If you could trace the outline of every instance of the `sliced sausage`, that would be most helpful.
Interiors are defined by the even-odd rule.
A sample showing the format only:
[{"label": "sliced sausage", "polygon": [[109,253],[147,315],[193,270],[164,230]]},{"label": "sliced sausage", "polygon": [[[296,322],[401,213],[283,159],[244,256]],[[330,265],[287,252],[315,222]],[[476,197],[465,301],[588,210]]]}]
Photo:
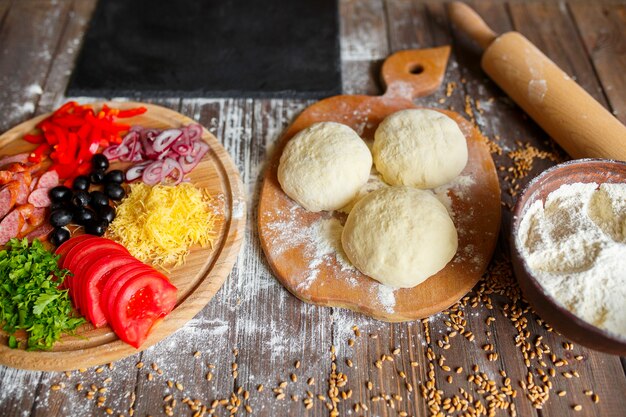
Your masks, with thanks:
[{"label": "sliced sausage", "polygon": [[20,211],[25,221],[19,233],[18,238],[23,238],[29,234],[44,223],[46,219],[46,212],[44,208],[37,208],[30,204],[24,204],[26,205],[19,206],[16,210]]},{"label": "sliced sausage", "polygon": [[41,175],[38,182],[37,188],[53,188],[59,184],[59,177],[57,171],[51,170],[53,171],[48,171]]},{"label": "sliced sausage", "polygon": [[50,233],[55,228],[48,223],[45,223],[40,226],[36,228],[28,234],[25,237],[30,241],[31,241],[35,239],[45,240]]},{"label": "sliced sausage", "polygon": [[30,216],[27,220],[27,222],[36,227],[40,226],[46,222],[47,216],[47,210],[44,208],[39,208],[35,207],[32,211]]},{"label": "sliced sausage", "polygon": [[24,219],[21,214],[19,210],[13,210],[3,218],[3,219],[0,223],[0,245],[5,245],[10,239],[18,236],[22,228],[24,223]]},{"label": "sliced sausage", "polygon": [[20,183],[16,181],[13,181],[0,189],[0,220],[15,206],[20,187]]},{"label": "sliced sausage", "polygon": [[28,160],[30,154],[28,153],[20,153],[22,154],[18,154],[10,156],[2,157],[0,160],[0,169],[4,169],[4,166],[8,165],[15,162],[25,164],[29,161]]},{"label": "sliced sausage", "polygon": [[33,177],[30,185],[29,188],[31,192],[36,188],[38,183],[39,177]]},{"label": "sliced sausage", "polygon": [[28,198],[30,194],[30,184],[32,179],[29,172],[25,171],[26,172],[20,172],[15,174],[15,180],[19,181],[20,187],[17,198],[16,203],[19,204],[24,204],[28,202]]},{"label": "sliced sausage", "polygon": [[28,202],[38,208],[50,206],[51,202],[49,196],[49,188],[37,188],[36,190],[32,191],[28,197]]}]

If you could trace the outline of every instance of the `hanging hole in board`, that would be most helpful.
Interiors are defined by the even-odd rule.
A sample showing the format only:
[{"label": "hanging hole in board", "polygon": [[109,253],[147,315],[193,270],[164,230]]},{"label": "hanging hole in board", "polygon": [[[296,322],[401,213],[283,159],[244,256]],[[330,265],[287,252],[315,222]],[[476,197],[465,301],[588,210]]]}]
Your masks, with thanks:
[{"label": "hanging hole in board", "polygon": [[416,75],[420,74],[424,71],[424,67],[420,64],[416,64],[410,67],[410,73]]}]

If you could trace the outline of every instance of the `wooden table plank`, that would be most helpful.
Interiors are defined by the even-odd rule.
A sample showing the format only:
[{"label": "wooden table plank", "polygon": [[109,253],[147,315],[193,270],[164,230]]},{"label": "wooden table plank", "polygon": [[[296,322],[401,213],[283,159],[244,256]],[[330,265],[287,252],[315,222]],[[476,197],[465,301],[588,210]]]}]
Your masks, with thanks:
[{"label": "wooden table plank", "polygon": [[[174,398],[173,415],[193,415],[194,411],[181,402],[187,396],[209,406],[214,399],[228,399],[233,392],[253,409],[255,415],[330,415],[323,401],[315,399],[313,408],[305,413],[302,401],[308,391],[328,397],[328,379],[332,362],[348,379],[341,391],[352,390],[351,397],[338,404],[340,415],[397,416],[404,410],[411,416],[429,415],[429,405],[419,392],[436,393],[428,387],[430,366],[442,396],[463,399],[460,388],[485,407],[489,402],[476,383],[467,380],[484,372],[500,391],[506,384],[499,371],[505,369],[518,396],[513,400],[518,415],[570,415],[575,401],[584,406],[579,415],[619,415],[625,406],[626,382],[617,357],[599,354],[577,346],[571,351],[563,348],[564,339],[549,330],[529,311],[518,314],[524,303],[510,301],[517,288],[504,258],[493,264],[486,286],[479,286],[456,308],[433,317],[426,323],[387,324],[344,310],[317,307],[300,302],[279,285],[269,269],[259,245],[255,221],[259,187],[265,163],[283,129],[309,102],[298,100],[173,99],[155,102],[179,110],[207,126],[224,144],[242,173],[248,195],[248,220],[245,246],[227,282],[205,309],[181,331],[143,353],[115,363],[114,369],[96,373],[96,368],[70,374],[17,371],[0,366],[0,414],[62,415],[106,415],[105,408],[127,415],[133,393],[135,415],[162,415]],[[497,164],[506,168],[516,161],[510,154],[528,142],[540,150],[552,151],[545,135],[479,70],[476,52],[463,38],[450,29],[445,7],[437,1],[370,0],[364,1],[345,0],[340,3],[342,16],[342,58],[344,88],[347,93],[379,94],[378,70],[383,58],[398,49],[431,47],[451,43],[455,45],[445,79],[457,83],[447,96],[445,87],[418,103],[465,112],[466,106],[481,130],[504,150],[494,156]],[[577,29],[564,6],[477,1],[473,5],[498,32],[517,27],[593,90],[613,84],[618,97],[625,87],[614,79],[619,71],[604,73],[600,63],[619,53],[623,33],[618,31],[612,48],[594,50],[585,33],[599,31],[594,15],[584,8],[583,24],[575,6],[569,5],[587,48],[603,58],[581,56],[579,40],[570,40]],[[53,108],[60,102],[76,52],[72,47],[81,37],[85,21],[67,19],[67,25],[57,21],[56,53],[46,61],[48,67],[19,76],[24,88],[36,80],[44,89],[37,111]],[[522,335],[533,347],[537,339],[571,364],[558,368],[544,355],[548,367],[556,369],[551,396],[540,413],[531,407],[518,383],[528,375],[521,348],[514,343]],[[86,17],[91,11],[93,0],[62,2],[63,13]],[[0,39],[23,45],[26,29],[0,26]],[[0,92],[0,106],[39,102],[26,94],[6,96]],[[85,397],[91,384],[108,389],[104,407]],[[26,68],[27,60],[10,66],[0,61],[0,80]],[[288,381],[285,400],[277,400],[273,391],[281,381]],[[595,406],[582,390],[589,388],[600,394],[601,402]],[[499,357],[491,362],[482,345],[493,344]],[[534,382],[540,385],[539,360],[531,359]],[[41,0],[25,0],[20,11],[47,4]],[[536,159],[531,176],[554,162]],[[40,52],[56,43],[51,40],[31,47]],[[560,373],[577,370],[581,378],[565,378]],[[500,176],[503,189],[512,186],[504,171]],[[475,337],[471,341],[461,335],[460,326]],[[515,197],[506,193],[503,200],[511,205]],[[568,390],[565,398],[556,397],[556,390]],[[309,376],[316,378],[312,387],[305,384]],[[237,378],[233,378],[232,363],[237,363]],[[4,22],[15,20],[10,9]],[[10,1],[0,2],[0,15]],[[529,335],[517,324],[525,321]],[[166,381],[181,382],[180,390]],[[266,387],[260,394],[255,387],[262,383]],[[162,375],[149,366],[156,362]],[[478,373],[471,371],[474,364],[481,366]],[[394,360],[384,360],[377,368],[381,355]],[[606,91],[612,107],[616,100]],[[226,415],[224,407],[219,407],[218,415]],[[243,400],[244,390],[249,391],[249,399]],[[335,345],[335,361],[329,350]],[[55,392],[50,387],[66,385]],[[85,389],[75,390],[79,382]],[[555,41],[550,34],[562,36]],[[488,317],[496,320],[485,325]],[[355,324],[361,336],[355,336]],[[573,358],[581,353],[581,362]],[[135,367],[142,360],[144,368]]]},{"label": "wooden table plank", "polygon": [[62,33],[56,52],[53,57],[50,69],[42,86],[43,92],[37,106],[38,112],[42,113],[49,112],[60,106],[65,98],[64,94],[67,87],[74,63],[77,58],[81,48],[83,35],[96,4],[96,0],[72,0],[68,15],[67,22]]},{"label": "wooden table plank", "polygon": [[0,61],[0,86],[0,112],[3,116],[0,122],[0,131],[5,131],[10,127],[33,116],[36,104],[40,97],[45,79],[63,29],[67,21],[70,3],[66,1],[55,5],[46,0],[13,1],[0,29],[0,44],[2,48],[2,57]]},{"label": "wooden table plank", "polygon": [[624,92],[626,88],[626,78],[623,71],[626,66],[626,4],[606,5],[578,2],[572,2],[567,4],[578,27],[578,31],[585,45],[601,83],[604,92],[607,97],[614,114],[622,123],[626,123],[626,98]]}]

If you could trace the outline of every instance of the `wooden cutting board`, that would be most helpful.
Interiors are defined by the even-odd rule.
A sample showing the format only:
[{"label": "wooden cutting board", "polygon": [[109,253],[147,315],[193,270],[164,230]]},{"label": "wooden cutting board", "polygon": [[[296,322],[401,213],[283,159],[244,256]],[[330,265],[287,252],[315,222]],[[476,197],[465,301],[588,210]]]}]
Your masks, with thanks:
[{"label": "wooden cutting board", "polygon": [[[218,236],[212,248],[192,248],[185,264],[166,273],[178,290],[178,301],[176,307],[155,329],[139,350],[119,340],[113,331],[107,326],[96,330],[91,324],[82,325],[74,336],[65,336],[55,344],[51,351],[35,352],[8,348],[8,335],[0,330],[0,364],[23,369],[54,371],[72,370],[104,364],[132,355],[153,345],[180,329],[207,304],[222,285],[233,266],[243,240],[246,217],[246,206],[243,188],[238,172],[227,152],[213,135],[204,129],[202,138],[210,144],[210,150],[199,165],[189,175],[192,183],[209,191],[214,200],[219,219],[216,223]],[[148,111],[142,115],[123,121],[129,124],[161,129],[188,125],[195,121],[172,110],[150,104],[131,102],[106,102],[109,106],[123,109],[139,106],[146,106]],[[43,115],[18,125],[0,136],[0,155],[10,155],[30,150],[34,147],[21,139],[24,134],[30,132],[38,122],[49,115]],[[95,103],[93,108],[99,108],[103,103]],[[113,170],[118,166],[112,164]]]},{"label": "wooden cutting board", "polygon": [[348,308],[381,320],[395,322],[419,319],[439,312],[455,303],[476,284],[486,269],[495,248],[499,230],[501,214],[499,182],[486,140],[478,130],[456,112],[435,109],[456,120],[467,140],[469,157],[467,166],[451,186],[438,190],[438,195],[450,208],[459,236],[459,248],[453,260],[441,271],[414,288],[393,290],[364,275],[350,265],[343,256],[339,238],[346,215],[338,212],[311,213],[307,211],[292,200],[283,192],[277,179],[277,169],[284,146],[296,133],[314,123],[322,121],[332,121],[349,125],[367,141],[372,141],[378,124],[388,115],[403,109],[418,108],[413,102],[414,98],[429,95],[439,87],[443,79],[450,48],[441,47],[432,49],[401,51],[391,56],[383,63],[382,76],[387,88],[383,96],[346,95],[336,96],[317,102],[303,111],[283,135],[276,148],[267,168],[260,196],[258,224],[261,243],[269,263],[278,280],[294,295],[304,301],[320,305]]}]

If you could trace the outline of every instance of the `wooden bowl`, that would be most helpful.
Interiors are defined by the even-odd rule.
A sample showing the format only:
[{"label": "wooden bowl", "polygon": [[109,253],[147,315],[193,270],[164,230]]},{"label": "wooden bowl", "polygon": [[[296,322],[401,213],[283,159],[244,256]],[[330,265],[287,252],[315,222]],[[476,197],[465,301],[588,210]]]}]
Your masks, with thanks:
[{"label": "wooden bowl", "polygon": [[511,252],[514,271],[524,296],[536,312],[565,337],[588,348],[622,356],[626,355],[626,338],[622,338],[615,334],[599,328],[583,320],[568,310],[554,299],[542,286],[533,274],[522,254],[516,238],[520,223],[527,209],[537,200],[545,201],[548,195],[564,184],[581,183],[626,183],[626,162],[598,159],[582,159],[562,163],[545,171],[531,181],[526,187],[517,201],[514,211],[511,240]]}]

